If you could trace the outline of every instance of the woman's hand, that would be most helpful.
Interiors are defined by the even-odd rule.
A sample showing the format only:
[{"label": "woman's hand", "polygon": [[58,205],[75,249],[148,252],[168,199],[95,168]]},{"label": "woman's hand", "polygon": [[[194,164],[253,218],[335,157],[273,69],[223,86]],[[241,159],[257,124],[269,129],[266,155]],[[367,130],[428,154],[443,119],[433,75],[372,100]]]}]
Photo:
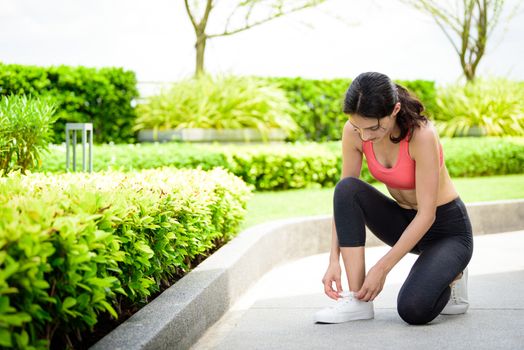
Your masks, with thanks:
[{"label": "woman's hand", "polygon": [[386,278],[387,274],[386,270],[375,264],[369,271],[360,290],[357,292],[356,297],[362,301],[373,301],[378,294],[382,291]]},{"label": "woman's hand", "polygon": [[[341,279],[341,268],[340,263],[336,262],[331,262],[328,267],[326,272],[321,282],[324,284],[324,291],[327,296],[331,298],[336,300],[340,298],[339,294],[342,290]],[[335,281],[337,291],[333,290],[332,286]]]}]

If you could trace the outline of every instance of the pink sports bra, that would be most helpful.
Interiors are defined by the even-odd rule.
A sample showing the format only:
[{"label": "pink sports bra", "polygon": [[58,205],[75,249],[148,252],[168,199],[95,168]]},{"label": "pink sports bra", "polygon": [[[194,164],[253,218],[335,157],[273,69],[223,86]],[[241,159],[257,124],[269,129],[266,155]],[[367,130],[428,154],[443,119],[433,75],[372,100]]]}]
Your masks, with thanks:
[{"label": "pink sports bra", "polygon": [[[392,168],[387,168],[381,165],[376,159],[373,147],[373,143],[370,141],[363,141],[362,144],[363,152],[366,158],[369,170],[373,177],[387,185],[388,187],[407,190],[408,189],[415,189],[415,161],[409,156],[409,142],[408,144],[409,133],[404,139],[400,141],[399,152],[396,163]],[[443,155],[442,146],[439,142],[440,154],[440,167],[443,163]]]}]

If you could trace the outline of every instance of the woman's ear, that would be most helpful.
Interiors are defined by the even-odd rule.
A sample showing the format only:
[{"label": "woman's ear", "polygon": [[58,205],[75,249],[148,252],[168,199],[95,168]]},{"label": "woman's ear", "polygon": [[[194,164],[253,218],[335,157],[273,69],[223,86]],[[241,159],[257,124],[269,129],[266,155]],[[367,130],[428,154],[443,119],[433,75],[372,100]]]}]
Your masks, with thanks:
[{"label": "woman's ear", "polygon": [[401,107],[401,103],[399,102],[398,101],[395,105],[393,113],[395,115],[400,111]]}]

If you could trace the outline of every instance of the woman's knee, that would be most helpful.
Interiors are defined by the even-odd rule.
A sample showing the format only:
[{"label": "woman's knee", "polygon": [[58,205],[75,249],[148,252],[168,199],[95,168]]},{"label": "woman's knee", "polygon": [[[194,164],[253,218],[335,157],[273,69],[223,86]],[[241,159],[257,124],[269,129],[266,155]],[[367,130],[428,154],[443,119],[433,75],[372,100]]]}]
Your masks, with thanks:
[{"label": "woman's knee", "polygon": [[399,294],[399,298],[397,304],[397,309],[400,316],[403,320],[409,324],[414,325],[422,325],[428,323],[434,319],[432,306],[420,298],[413,297],[407,298],[402,298]]},{"label": "woman's knee", "polygon": [[358,191],[362,190],[364,184],[366,183],[356,177],[350,176],[339,180],[335,187],[334,194],[337,197],[346,197],[355,193]]}]

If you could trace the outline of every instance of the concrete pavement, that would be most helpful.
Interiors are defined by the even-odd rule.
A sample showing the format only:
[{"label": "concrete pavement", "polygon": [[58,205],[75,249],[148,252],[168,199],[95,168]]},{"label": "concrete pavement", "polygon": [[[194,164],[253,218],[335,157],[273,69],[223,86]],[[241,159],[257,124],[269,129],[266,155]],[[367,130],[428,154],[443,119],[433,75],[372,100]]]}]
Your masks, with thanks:
[{"label": "concrete pavement", "polygon": [[[470,308],[466,314],[454,316],[441,315],[426,326],[410,326],[401,319],[396,310],[396,298],[399,290],[417,256],[409,253],[389,274],[382,292],[375,300],[375,316],[374,320],[356,321],[339,324],[313,324],[312,317],[316,311],[336,302],[324,295],[321,280],[327,266],[328,254],[318,254],[286,262],[275,267],[260,279],[192,346],[192,350],[217,349],[329,349],[335,348],[350,349],[456,349],[463,348],[486,349],[524,349],[524,231],[474,236],[474,253],[469,266],[469,290]],[[366,265],[368,269],[388,251],[388,246],[366,248]],[[343,266],[343,289],[348,290]]]}]

